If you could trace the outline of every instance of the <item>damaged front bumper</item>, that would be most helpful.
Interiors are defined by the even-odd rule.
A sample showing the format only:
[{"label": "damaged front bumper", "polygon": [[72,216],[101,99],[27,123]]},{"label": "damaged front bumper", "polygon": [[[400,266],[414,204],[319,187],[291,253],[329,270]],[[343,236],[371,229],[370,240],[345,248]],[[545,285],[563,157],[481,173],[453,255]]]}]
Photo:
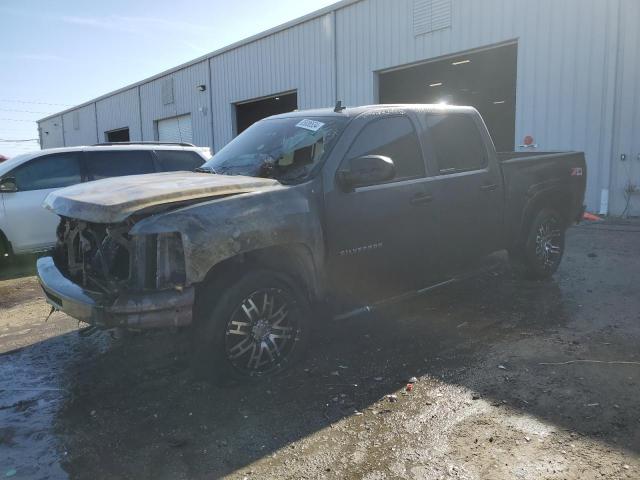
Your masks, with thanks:
[{"label": "damaged front bumper", "polygon": [[191,323],[195,292],[193,287],[147,292],[122,294],[115,299],[109,298],[106,295],[86,290],[66,278],[56,266],[52,257],[42,257],[37,262],[37,273],[48,303],[53,307],[66,313],[74,318],[99,327],[120,327],[138,329],[187,325]]}]

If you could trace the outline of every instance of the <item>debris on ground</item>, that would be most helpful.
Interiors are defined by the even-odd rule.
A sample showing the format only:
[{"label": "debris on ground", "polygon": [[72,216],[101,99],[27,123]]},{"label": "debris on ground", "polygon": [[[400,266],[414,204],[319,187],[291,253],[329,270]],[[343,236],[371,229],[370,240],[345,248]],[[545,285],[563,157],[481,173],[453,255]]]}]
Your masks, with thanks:
[{"label": "debris on ground", "polygon": [[408,383],[413,384],[413,383],[417,383],[418,380],[417,377],[413,376],[408,379]]},{"label": "debris on ground", "polygon": [[406,386],[406,390],[407,392],[411,392],[413,389],[414,384],[412,383],[408,383]]},{"label": "debris on ground", "polygon": [[386,397],[390,402],[397,402],[398,398],[399,397],[395,394],[390,394],[386,395]]}]

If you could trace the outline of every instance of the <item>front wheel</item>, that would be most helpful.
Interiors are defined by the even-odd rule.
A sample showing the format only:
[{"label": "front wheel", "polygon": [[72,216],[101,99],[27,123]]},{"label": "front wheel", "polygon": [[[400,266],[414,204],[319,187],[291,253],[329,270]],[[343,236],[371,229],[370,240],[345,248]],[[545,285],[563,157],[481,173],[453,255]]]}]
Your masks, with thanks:
[{"label": "front wheel", "polygon": [[286,275],[269,271],[248,272],[218,295],[214,292],[203,292],[208,299],[200,309],[201,318],[196,319],[194,365],[199,374],[216,380],[228,377],[240,379],[250,377],[262,377],[276,374],[297,363],[303,355],[310,331],[310,308],[304,293],[297,289],[294,282]]},{"label": "front wheel", "polygon": [[557,270],[563,257],[565,246],[565,227],[562,217],[556,210],[549,208],[544,208],[537,213],[532,222],[523,244],[517,248],[509,252],[511,264],[519,273],[528,278],[537,279],[543,279],[551,277]]}]

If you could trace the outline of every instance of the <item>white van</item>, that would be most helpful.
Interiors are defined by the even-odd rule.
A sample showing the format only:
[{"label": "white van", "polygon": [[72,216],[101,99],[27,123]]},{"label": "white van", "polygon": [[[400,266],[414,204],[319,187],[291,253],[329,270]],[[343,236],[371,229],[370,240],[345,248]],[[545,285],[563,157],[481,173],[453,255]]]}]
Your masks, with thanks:
[{"label": "white van", "polygon": [[54,246],[56,239],[56,228],[60,218],[42,207],[42,203],[49,193],[59,188],[103,178],[167,171],[193,171],[211,157],[210,149],[187,144],[133,143],[119,143],[49,149],[20,155],[0,163],[0,258],[16,254],[33,253],[46,250]]}]

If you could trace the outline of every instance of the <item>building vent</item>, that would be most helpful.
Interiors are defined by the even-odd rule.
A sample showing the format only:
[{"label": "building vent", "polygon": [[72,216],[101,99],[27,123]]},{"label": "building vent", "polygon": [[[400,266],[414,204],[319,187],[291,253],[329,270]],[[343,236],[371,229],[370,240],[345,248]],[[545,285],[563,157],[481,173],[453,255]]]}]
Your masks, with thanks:
[{"label": "building vent", "polygon": [[161,96],[163,105],[173,104],[174,100],[173,81],[172,76],[163,80],[161,87]]},{"label": "building vent", "polygon": [[73,129],[75,130],[79,130],[80,126],[80,124],[79,111],[74,111],[72,115]]},{"label": "building vent", "polygon": [[415,36],[421,35],[442,29],[451,27],[452,8],[451,4],[451,0],[414,0],[413,11],[413,27]]}]

